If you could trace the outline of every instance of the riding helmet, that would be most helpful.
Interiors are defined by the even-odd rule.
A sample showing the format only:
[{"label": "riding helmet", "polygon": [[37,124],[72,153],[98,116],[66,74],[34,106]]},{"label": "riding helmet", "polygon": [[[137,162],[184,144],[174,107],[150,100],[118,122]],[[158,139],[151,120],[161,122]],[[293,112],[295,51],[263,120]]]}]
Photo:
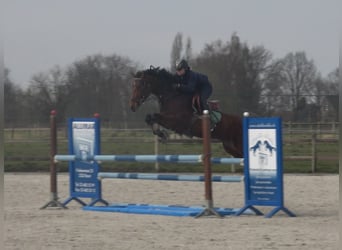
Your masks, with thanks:
[{"label": "riding helmet", "polygon": [[189,66],[186,60],[182,59],[181,61],[177,61],[176,64],[176,70],[186,69],[187,71],[189,68]]}]

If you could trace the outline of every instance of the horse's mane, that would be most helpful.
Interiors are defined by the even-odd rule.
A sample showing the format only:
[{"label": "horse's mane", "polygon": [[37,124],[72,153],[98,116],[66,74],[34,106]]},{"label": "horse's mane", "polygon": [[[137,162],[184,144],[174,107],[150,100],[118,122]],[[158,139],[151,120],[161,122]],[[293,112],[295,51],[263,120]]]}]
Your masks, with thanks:
[{"label": "horse's mane", "polygon": [[161,81],[162,79],[162,82],[167,84],[171,84],[176,82],[175,76],[171,73],[165,69],[163,68],[150,66],[151,67],[147,69],[142,71],[139,71],[133,76],[139,78],[145,75],[155,76],[156,77],[160,78]]}]

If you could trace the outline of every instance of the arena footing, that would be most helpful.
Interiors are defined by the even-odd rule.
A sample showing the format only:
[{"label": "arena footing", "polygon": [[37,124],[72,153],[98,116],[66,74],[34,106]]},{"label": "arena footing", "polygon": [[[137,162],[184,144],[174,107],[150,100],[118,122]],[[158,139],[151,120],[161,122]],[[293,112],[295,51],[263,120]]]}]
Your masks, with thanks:
[{"label": "arena footing", "polygon": [[[171,205],[144,204],[113,203],[107,206],[84,206],[83,210],[89,211],[106,212],[119,212],[123,213],[144,214],[158,215],[173,216],[188,216],[195,217],[200,213],[206,208],[203,206],[193,206]],[[221,216],[225,216],[234,215],[241,209],[237,208],[214,208]],[[246,214],[253,214],[255,213],[249,209],[243,213]]]}]

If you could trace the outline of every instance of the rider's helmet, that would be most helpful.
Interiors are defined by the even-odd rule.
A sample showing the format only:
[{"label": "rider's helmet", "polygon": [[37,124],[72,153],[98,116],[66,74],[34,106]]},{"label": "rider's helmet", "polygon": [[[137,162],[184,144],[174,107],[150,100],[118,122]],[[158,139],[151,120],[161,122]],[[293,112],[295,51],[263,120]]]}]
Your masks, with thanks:
[{"label": "rider's helmet", "polygon": [[182,59],[182,60],[176,62],[176,69],[177,71],[183,69],[188,70],[190,68],[186,60]]}]

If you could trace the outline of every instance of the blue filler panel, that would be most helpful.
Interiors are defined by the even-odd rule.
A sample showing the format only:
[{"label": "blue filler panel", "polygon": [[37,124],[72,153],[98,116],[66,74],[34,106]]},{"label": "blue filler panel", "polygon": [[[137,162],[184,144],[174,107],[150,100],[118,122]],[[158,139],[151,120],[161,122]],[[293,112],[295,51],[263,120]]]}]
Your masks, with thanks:
[{"label": "blue filler panel", "polygon": [[[166,205],[144,204],[130,204],[114,203],[116,204],[111,204],[107,206],[84,206],[83,210],[89,211],[108,212],[119,212],[123,213],[144,214],[158,215],[173,216],[196,216],[205,209],[205,207],[197,206]],[[223,216],[231,215],[235,215],[240,208],[214,208],[218,213]],[[255,213],[248,209],[243,214],[253,214]]]}]

